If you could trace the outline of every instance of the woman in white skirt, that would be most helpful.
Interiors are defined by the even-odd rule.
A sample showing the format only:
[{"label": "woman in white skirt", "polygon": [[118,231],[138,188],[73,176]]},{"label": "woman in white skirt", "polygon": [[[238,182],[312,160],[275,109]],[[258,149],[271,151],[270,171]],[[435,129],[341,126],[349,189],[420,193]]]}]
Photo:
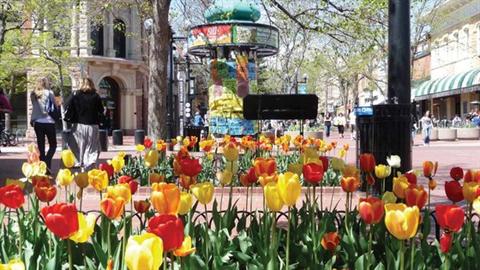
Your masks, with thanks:
[{"label": "woman in white skirt", "polygon": [[87,171],[95,167],[100,152],[99,135],[99,127],[101,116],[104,112],[104,108],[100,97],[96,92],[95,86],[90,78],[84,78],[81,82],[79,90],[73,93],[69,99],[66,106],[67,110],[73,110],[71,119],[65,119],[72,122],[72,134],[68,143],[75,156],[77,161],[76,165]]}]

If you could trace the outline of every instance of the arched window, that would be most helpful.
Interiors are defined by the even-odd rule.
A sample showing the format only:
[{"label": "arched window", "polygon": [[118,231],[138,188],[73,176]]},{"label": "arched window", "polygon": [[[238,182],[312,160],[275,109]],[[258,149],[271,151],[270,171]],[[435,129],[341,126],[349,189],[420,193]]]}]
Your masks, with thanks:
[{"label": "arched window", "polygon": [[103,56],[104,54],[104,36],[103,38],[104,33],[104,29],[103,25],[99,24],[95,24],[91,26],[91,36],[90,36],[92,44],[93,49],[92,50],[92,55],[96,55]]},{"label": "arched window", "polygon": [[115,52],[115,56],[121,58],[125,58],[126,56],[126,37],[125,33],[126,31],[126,27],[125,23],[121,20],[119,19],[115,19],[114,21],[113,28],[114,26],[113,33],[114,31],[113,40],[113,45]]}]

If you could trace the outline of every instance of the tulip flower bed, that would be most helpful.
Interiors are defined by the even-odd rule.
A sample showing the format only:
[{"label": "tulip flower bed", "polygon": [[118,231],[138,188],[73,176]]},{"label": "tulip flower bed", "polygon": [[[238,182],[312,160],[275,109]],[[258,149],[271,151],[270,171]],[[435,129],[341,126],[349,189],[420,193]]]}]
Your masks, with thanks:
[{"label": "tulip flower bed", "polygon": [[[418,175],[414,172],[398,172],[400,161],[395,155],[389,158],[388,165],[376,164],[372,154],[361,154],[359,168],[347,164],[340,158],[326,158],[326,154],[336,148],[324,142],[299,138],[294,138],[295,152],[290,151],[290,139],[284,136],[274,149],[267,143],[245,138],[238,142],[228,136],[222,143],[223,153],[220,159],[212,141],[200,141],[204,154],[197,159],[184,147],[170,158],[162,153],[164,146],[160,140],[154,150],[150,141],[138,147],[138,155],[126,161],[122,152],[108,163],[84,173],[71,173],[74,159],[70,151],[61,152],[65,168],[57,173],[55,180],[45,175],[45,164],[39,160],[35,146],[29,147],[27,162],[21,167],[26,179],[7,181],[7,185],[0,188],[0,240],[0,269],[146,269],[150,270],[169,269],[480,269],[480,243],[478,216],[480,209],[480,171],[452,168],[450,180],[443,185],[450,204],[430,205],[430,191],[438,187],[435,178],[437,163],[424,161],[422,175],[429,181],[426,189],[417,183]],[[342,207],[326,210],[324,186],[337,180],[340,184],[345,203]],[[95,190],[98,195],[98,210],[82,212],[86,188]],[[263,206],[259,209],[252,207],[254,184],[263,189]],[[151,187],[147,201],[136,194],[141,180]],[[241,200],[233,200],[233,182],[242,185],[246,192]],[[216,201],[213,181],[231,191]],[[384,182],[393,175],[393,191],[386,191]],[[359,193],[362,178],[366,180],[367,192]],[[372,188],[380,180],[380,190]],[[222,199],[227,201],[227,207],[223,207]],[[305,199],[299,202],[303,191]],[[353,199],[361,193],[361,199]]]}]

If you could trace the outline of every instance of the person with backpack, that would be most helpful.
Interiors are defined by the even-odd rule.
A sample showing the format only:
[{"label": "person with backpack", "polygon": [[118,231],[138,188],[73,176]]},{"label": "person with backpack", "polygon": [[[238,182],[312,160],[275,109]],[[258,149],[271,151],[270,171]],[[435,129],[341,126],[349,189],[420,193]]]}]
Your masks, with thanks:
[{"label": "person with backpack", "polygon": [[[31,92],[30,97],[32,105],[32,111],[30,124],[33,126],[36,136],[38,148],[40,153],[40,160],[45,162],[48,169],[47,173],[50,173],[52,159],[55,153],[57,145],[55,123],[57,118],[56,113],[59,109],[55,102],[55,97],[53,92],[50,88],[50,84],[47,77],[37,79],[34,90]],[[45,137],[47,138],[49,146],[48,150],[45,154]]]}]

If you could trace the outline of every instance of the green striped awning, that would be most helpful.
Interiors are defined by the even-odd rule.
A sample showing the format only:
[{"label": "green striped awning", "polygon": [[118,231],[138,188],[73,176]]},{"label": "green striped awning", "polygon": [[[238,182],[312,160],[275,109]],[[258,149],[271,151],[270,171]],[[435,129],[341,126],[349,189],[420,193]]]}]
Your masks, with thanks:
[{"label": "green striped awning", "polygon": [[476,68],[460,73],[433,80],[426,81],[422,83],[417,87],[412,90],[412,96],[417,100],[447,96],[456,94],[460,94],[464,89],[466,93],[467,92],[478,90],[477,88],[480,88],[480,68]]}]

